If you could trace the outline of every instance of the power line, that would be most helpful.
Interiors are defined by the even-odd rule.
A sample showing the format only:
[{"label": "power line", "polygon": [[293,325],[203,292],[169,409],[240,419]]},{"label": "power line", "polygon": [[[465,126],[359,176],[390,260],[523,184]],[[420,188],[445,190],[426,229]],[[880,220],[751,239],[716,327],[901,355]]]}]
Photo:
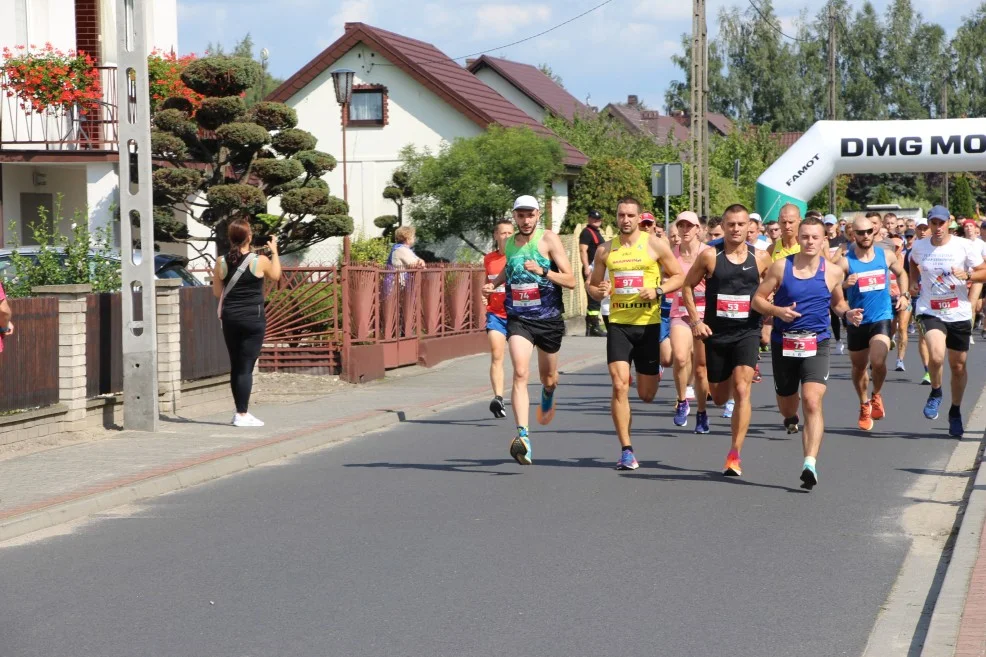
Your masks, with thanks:
[{"label": "power line", "polygon": [[763,21],[765,23],[781,35],[786,38],[796,42],[808,42],[808,40],[790,36],[785,33],[777,26],[772,23],[759,7],[755,4],[753,0],[748,0],[750,5],[759,15]]},{"label": "power line", "polygon": [[[604,0],[604,1],[581,13],[538,33],[513,42],[484,50],[460,56],[448,58],[454,60],[465,59],[483,55],[492,52],[512,47],[543,36],[569,24],[609,4],[615,0]],[[441,63],[448,61],[446,58],[440,60],[424,61],[416,62],[420,64]],[[385,64],[377,63],[378,66],[395,66],[392,64]]]}]

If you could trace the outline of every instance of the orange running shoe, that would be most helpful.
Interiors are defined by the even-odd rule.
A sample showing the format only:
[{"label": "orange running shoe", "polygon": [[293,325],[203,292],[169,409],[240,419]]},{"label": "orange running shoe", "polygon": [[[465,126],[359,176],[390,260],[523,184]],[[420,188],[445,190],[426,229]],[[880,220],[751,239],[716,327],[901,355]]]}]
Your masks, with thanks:
[{"label": "orange running shoe", "polygon": [[724,467],[723,474],[725,476],[742,476],[741,464],[741,460],[738,454],[732,449],[727,456]]},{"label": "orange running shoe", "polygon": [[871,412],[871,402],[867,402],[860,405],[858,425],[861,430],[868,431],[872,430],[874,426],[873,418]]},{"label": "orange running shoe", "polygon": [[880,420],[886,417],[886,415],[881,395],[878,393],[874,393],[871,399],[871,415],[873,420]]}]

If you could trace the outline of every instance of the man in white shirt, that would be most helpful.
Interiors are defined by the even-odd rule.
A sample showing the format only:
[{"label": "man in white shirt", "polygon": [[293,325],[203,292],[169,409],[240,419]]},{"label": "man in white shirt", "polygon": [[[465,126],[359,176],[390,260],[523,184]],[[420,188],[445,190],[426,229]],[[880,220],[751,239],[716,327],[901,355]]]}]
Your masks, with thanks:
[{"label": "man in white shirt", "polygon": [[761,232],[762,222],[761,216],[757,213],[749,213],[750,222],[748,242],[753,245],[756,250],[766,252],[770,244],[767,237]]},{"label": "man in white shirt", "polygon": [[967,381],[966,363],[972,328],[972,306],[968,294],[967,281],[981,283],[986,280],[986,267],[982,252],[974,248],[971,240],[949,234],[949,210],[941,206],[935,206],[928,212],[929,237],[915,241],[909,257],[911,294],[918,295],[917,308],[918,320],[924,328],[924,339],[929,351],[929,371],[932,389],[924,410],[925,417],[932,420],[937,419],[942,401],[943,370],[946,352],[951,373],[951,407],[949,411],[949,436],[960,437],[964,432],[960,409]]}]

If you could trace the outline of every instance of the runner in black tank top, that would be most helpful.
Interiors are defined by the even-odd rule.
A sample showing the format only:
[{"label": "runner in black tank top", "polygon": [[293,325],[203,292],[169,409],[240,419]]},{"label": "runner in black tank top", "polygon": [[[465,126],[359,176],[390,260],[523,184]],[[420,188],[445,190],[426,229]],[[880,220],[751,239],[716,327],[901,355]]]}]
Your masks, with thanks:
[{"label": "runner in black tank top", "polygon": [[[715,250],[709,249],[701,253],[686,277],[682,296],[689,313],[689,323],[696,337],[705,340],[707,375],[714,403],[724,405],[732,393],[735,401],[731,422],[731,448],[727,456],[723,472],[727,477],[742,475],[740,454],[749,425],[751,412],[750,389],[759,355],[761,316],[751,308],[751,300],[759,286],[762,274],[769,265],[769,258],[746,244],[750,215],[744,206],[737,204],[726,209],[721,222],[725,232],[723,245]],[[706,282],[705,295],[706,306],[704,319],[698,315],[694,299],[694,289],[704,278]]]}]

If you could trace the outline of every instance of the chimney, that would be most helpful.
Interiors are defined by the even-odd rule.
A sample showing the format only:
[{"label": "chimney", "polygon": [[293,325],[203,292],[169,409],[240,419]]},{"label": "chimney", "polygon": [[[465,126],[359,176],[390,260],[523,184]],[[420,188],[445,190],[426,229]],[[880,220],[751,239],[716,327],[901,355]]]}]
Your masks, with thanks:
[{"label": "chimney", "polygon": [[631,107],[636,107],[638,104],[638,95],[628,95],[627,101],[627,105]]},{"label": "chimney", "polygon": [[475,58],[467,58],[465,61],[466,68],[468,68],[473,65],[472,64],[476,62],[478,60]]},{"label": "chimney", "polygon": [[646,110],[641,112],[641,119],[656,119],[660,117],[660,112],[656,110]]},{"label": "chimney", "polygon": [[344,32],[348,32],[358,28],[363,24],[359,22],[346,22],[344,25]]}]

